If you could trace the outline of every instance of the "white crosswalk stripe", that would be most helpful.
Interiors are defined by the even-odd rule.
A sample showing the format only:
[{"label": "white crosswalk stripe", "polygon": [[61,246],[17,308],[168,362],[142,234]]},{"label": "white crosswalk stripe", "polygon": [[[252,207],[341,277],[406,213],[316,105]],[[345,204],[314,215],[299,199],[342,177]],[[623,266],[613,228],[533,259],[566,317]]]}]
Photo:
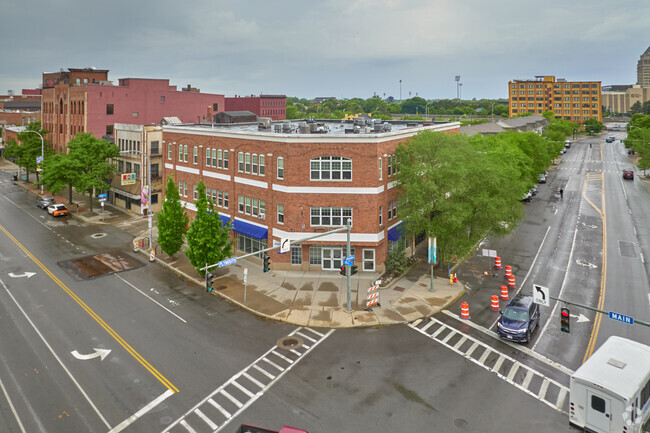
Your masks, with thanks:
[{"label": "white crosswalk stripe", "polygon": [[566,412],[563,407],[568,391],[567,387],[527,366],[507,355],[496,350],[492,347],[434,318],[431,318],[425,322],[418,320],[408,325],[413,329],[434,340],[478,365],[495,374],[512,385],[543,402],[549,406],[561,412]]},{"label": "white crosswalk stripe", "polygon": [[[309,346],[304,344],[281,353],[278,346],[274,346],[243,370],[235,375],[208,396],[183,416],[168,426],[162,433],[193,433],[220,432],[231,420],[237,416],[261,396],[276,382],[319,344],[334,332],[334,328],[323,334],[308,327],[299,327],[288,336],[298,336],[310,342]],[[270,372],[269,368],[278,372]]]}]

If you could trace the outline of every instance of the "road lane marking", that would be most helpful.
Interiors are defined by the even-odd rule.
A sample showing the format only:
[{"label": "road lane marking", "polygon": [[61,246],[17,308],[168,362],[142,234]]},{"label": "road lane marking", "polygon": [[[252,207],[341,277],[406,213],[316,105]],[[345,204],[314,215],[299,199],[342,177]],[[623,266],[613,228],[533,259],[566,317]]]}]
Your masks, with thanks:
[{"label": "road lane marking", "polygon": [[175,393],[168,389],[161,395],[149,403],[132,415],[113,428],[107,433],[118,433],[155,407],[169,397]]},{"label": "road lane marking", "polygon": [[35,264],[39,267],[62,289],[80,306],[125,349],[146,369],[169,389],[178,393],[178,389],[137,352],[115,331],[80,298],[61,281],[9,232],[8,232],[4,226],[0,225],[0,230],[6,234]]},{"label": "road lane marking", "polygon": [[[275,357],[273,363],[267,359],[273,355],[277,355],[278,346],[275,345],[256,360],[208,395],[195,406],[178,419],[164,429],[162,433],[204,431],[207,425],[213,433],[220,432],[235,418],[250,406],[266,392],[289,371],[303,359],[315,348],[336,330],[332,329],[324,334],[307,327],[299,327],[288,336],[307,335],[306,339],[313,342],[310,347],[303,345],[295,348],[296,353],[288,350],[292,355]],[[259,365],[270,365],[281,372],[276,376],[269,373]],[[249,381],[249,387],[244,384]],[[232,412],[228,409],[232,408]]]},{"label": "road lane marking", "polygon": [[117,274],[112,274],[116,277],[150,300],[169,313],[184,323],[187,323],[187,321],[164,306],[139,289],[134,285],[126,280],[124,278]]},{"label": "road lane marking", "polygon": [[26,431],[17,412],[9,395],[1,379],[0,380],[0,386],[12,412],[17,423],[21,431],[21,432],[26,433]]},{"label": "road lane marking", "polygon": [[[455,336],[461,335],[475,343],[466,351],[447,342],[447,334],[442,340],[433,336],[441,334],[437,331],[430,333],[418,326],[421,322],[406,325],[429,338],[443,345],[458,354],[496,375],[503,380],[528,394],[556,410],[563,412],[563,406],[557,407],[557,400],[553,397],[554,393],[551,393],[552,401],[546,399],[548,388],[552,386],[554,390],[561,394],[563,390],[568,391],[567,387],[518,361],[504,353],[498,351],[477,339],[446,324],[432,317],[428,321],[433,321],[435,326],[446,331]],[[542,384],[539,390],[530,389],[535,377],[541,378]],[[507,376],[499,372],[505,361],[512,365]],[[525,376],[522,383],[515,382],[515,377],[520,370],[525,370]],[[490,366],[489,358],[492,353],[500,355],[494,366]],[[479,358],[472,356],[478,346],[483,349]],[[472,323],[466,321],[462,323]]]},{"label": "road lane marking", "polygon": [[[0,278],[0,283],[29,323],[52,355],[74,384],[107,428],[110,430],[111,426],[88,395],[62,361],[29,317],[2,280]],[[0,229],[4,230],[4,229],[0,224]]]}]

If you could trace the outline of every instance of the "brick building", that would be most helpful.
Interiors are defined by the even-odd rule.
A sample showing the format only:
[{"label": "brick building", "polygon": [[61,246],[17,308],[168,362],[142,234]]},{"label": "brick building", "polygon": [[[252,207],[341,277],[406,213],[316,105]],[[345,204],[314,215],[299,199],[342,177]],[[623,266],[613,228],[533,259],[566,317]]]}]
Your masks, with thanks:
[{"label": "brick building", "polygon": [[587,81],[569,82],[563,79],[552,76],[536,76],[534,80],[513,80],[508,83],[509,97],[509,117],[524,113],[542,114],[546,111],[553,111],[555,118],[568,120],[580,123],[592,118],[602,122],[601,82]]},{"label": "brick building", "polygon": [[108,70],[99,70],[94,68],[72,69],[43,74],[42,119],[44,128],[51,132],[48,136],[57,152],[64,151],[66,144],[79,132],[88,132],[99,138],[106,137],[112,140],[115,123],[135,123],[143,125],[160,122],[164,116],[178,116],[183,122],[209,121],[214,113],[223,111],[224,101],[223,95],[201,93],[190,86],[180,92],[165,79],[149,79],[127,78],[118,79],[118,86],[108,80]]},{"label": "brick building", "polygon": [[[338,121],[318,123],[288,122],[274,123],[267,129],[253,125],[214,126],[210,125],[163,125],[163,178],[173,175],[190,216],[195,212],[194,202],[197,198],[196,185],[202,179],[223,221],[232,221],[235,251],[239,254],[255,252],[278,243],[281,238],[296,240],[343,226],[348,218],[352,219],[351,243],[359,270],[382,271],[390,248],[399,245],[411,249],[415,240],[401,237],[398,212],[399,194],[393,181],[394,153],[397,146],[424,129],[457,134],[460,123],[420,124],[401,122],[384,123],[358,118],[355,123]],[[291,253],[280,255],[272,251],[271,259],[275,269],[338,270],[345,256],[346,234],[338,233],[291,246]]]},{"label": "brick building", "polygon": [[242,96],[228,97],[225,98],[225,111],[249,111],[261,117],[267,117],[273,120],[282,120],[286,118],[286,95],[264,95],[256,96],[252,95],[243,97]]}]

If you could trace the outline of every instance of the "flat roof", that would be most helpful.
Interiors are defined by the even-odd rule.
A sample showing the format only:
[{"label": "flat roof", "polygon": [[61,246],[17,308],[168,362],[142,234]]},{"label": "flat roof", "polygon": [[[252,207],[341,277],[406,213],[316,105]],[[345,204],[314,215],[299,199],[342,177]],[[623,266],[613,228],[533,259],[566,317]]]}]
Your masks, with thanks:
[{"label": "flat roof", "polygon": [[603,343],[585,363],[574,372],[573,377],[602,386],[605,390],[610,390],[626,398],[630,398],[639,386],[643,386],[650,375],[650,347],[638,342],[615,336],[611,336]]}]

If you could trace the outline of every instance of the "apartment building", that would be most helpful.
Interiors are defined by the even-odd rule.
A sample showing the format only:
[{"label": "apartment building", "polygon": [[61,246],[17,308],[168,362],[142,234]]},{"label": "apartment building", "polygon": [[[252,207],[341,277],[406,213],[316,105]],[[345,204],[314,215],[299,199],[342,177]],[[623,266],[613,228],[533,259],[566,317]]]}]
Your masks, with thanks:
[{"label": "apartment building", "polygon": [[[432,123],[383,122],[360,118],[354,121],[308,122],[288,122],[274,123],[266,128],[261,124],[234,125],[229,127],[218,125],[163,125],[163,178],[173,175],[183,202],[191,216],[195,211],[194,203],[198,198],[196,186],[202,180],[223,221],[231,221],[235,249],[238,254],[252,253],[277,244],[282,239],[297,240],[343,226],[349,218],[352,222],[351,243],[359,270],[382,272],[390,248],[401,246],[411,250],[416,239],[407,239],[401,234],[399,211],[400,195],[393,180],[396,147],[424,129],[457,134],[460,123]],[[290,254],[271,253],[274,269],[339,270],[346,255],[346,233],[339,233],[292,245]]]},{"label": "apartment building", "polygon": [[253,95],[249,96],[225,97],[225,111],[249,111],[261,117],[267,117],[273,120],[281,120],[286,119],[286,95],[260,95],[258,96]]},{"label": "apartment building", "polygon": [[525,113],[541,114],[547,111],[552,111],[555,118],[568,120],[581,123],[588,119],[602,120],[601,82],[591,81],[576,81],[570,82],[560,78],[556,80],[555,76],[537,76],[532,80],[513,80],[508,83],[509,99],[509,112],[510,118]]},{"label": "apartment building", "polygon": [[99,138],[113,139],[115,123],[148,125],[159,123],[163,117],[176,116],[186,123],[193,122],[211,121],[213,113],[223,111],[224,103],[223,95],[201,93],[189,85],[180,91],[166,79],[120,78],[117,85],[108,80],[108,70],[99,70],[94,68],[70,69],[52,73],[43,73],[42,110],[42,118],[43,128],[49,131],[48,138],[57,152],[65,151],[66,144],[79,132],[88,132]]}]

